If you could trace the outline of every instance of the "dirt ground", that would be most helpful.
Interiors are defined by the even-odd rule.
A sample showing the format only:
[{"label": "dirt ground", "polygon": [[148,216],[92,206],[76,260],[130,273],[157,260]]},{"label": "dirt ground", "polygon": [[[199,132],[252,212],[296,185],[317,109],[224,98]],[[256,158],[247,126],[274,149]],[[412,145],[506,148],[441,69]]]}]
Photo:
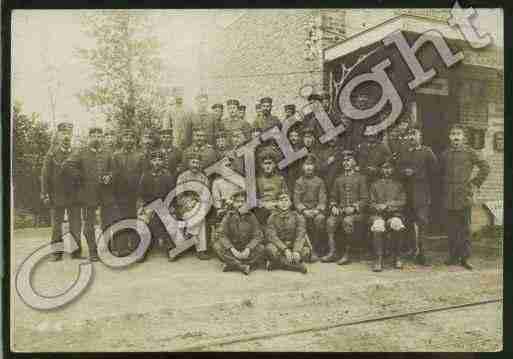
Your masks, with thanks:
[{"label": "dirt ground", "polygon": [[[495,250],[484,254],[476,253],[473,263],[477,269],[471,272],[456,266],[447,267],[441,264],[445,254],[429,252],[433,260],[433,267],[419,267],[409,264],[401,271],[387,269],[381,273],[370,272],[371,263],[364,261],[345,266],[320,263],[309,265],[310,272],[305,275],[290,272],[257,270],[246,277],[239,273],[222,273],[219,260],[199,261],[190,253],[171,264],[163,253],[152,253],[147,262],[116,271],[100,263],[94,263],[94,280],[86,292],[74,302],[63,308],[48,312],[31,309],[16,294],[12,274],[11,317],[11,348],[15,351],[103,351],[107,352],[211,350],[218,351],[451,351],[494,351],[502,349],[502,305],[498,303],[326,330],[220,345],[223,340],[271,332],[282,333],[299,328],[316,327],[382,316],[491,299],[502,298],[502,257]],[[53,295],[66,289],[78,273],[77,261],[67,258],[57,263],[44,262],[35,271],[33,280],[36,290],[45,295]],[[49,240],[49,229],[27,229],[15,231],[12,249],[12,273],[25,257]]]}]

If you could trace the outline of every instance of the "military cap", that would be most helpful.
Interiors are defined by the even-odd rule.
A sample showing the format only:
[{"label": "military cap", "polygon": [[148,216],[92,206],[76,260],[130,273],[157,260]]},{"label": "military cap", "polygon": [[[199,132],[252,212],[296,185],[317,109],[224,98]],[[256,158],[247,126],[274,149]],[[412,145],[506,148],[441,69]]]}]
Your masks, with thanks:
[{"label": "military cap", "polygon": [[381,168],[394,168],[394,161],[393,157],[388,157],[390,158],[386,158],[381,164]]},{"label": "military cap", "polygon": [[165,134],[173,135],[173,130],[170,128],[165,128],[160,130],[160,135],[167,135]]},{"label": "military cap", "polygon": [[295,112],[296,110],[296,106],[293,104],[287,104],[289,105],[284,105],[284,110],[287,111],[291,111]]},{"label": "military cap", "polygon": [[103,130],[99,127],[93,127],[89,129],[89,133],[90,135],[94,133],[103,134]]},{"label": "military cap", "polygon": [[227,137],[227,132],[224,128],[220,128],[215,131],[215,136],[216,138]]},{"label": "military cap", "polygon": [[313,93],[314,94],[310,94],[307,98],[307,99],[309,102],[316,101],[321,101],[322,99],[320,95]]},{"label": "military cap", "polygon": [[345,150],[343,151],[342,152],[342,159],[344,160],[349,159],[349,158],[354,160],[355,159],[355,155],[353,151],[349,150]]},{"label": "military cap", "polygon": [[331,98],[329,93],[328,92],[324,90],[319,92],[319,96],[321,99],[321,100],[325,99],[329,99]]},{"label": "military cap", "polygon": [[121,130],[121,134],[124,135],[130,134],[131,135],[135,135],[135,132],[133,128],[131,127],[123,127]]},{"label": "military cap", "polygon": [[203,122],[197,122],[193,124],[193,131],[206,131],[206,124]]},{"label": "military cap", "polygon": [[279,191],[276,195],[275,199],[278,200],[279,200],[284,197],[285,197],[290,200],[291,200],[289,193],[288,193],[285,191]]},{"label": "military cap", "polygon": [[318,161],[318,159],[315,155],[311,154],[309,154],[305,157],[304,164],[311,164],[316,165]]},{"label": "military cap", "polygon": [[312,127],[311,125],[309,126],[305,126],[302,131],[303,132],[303,136],[306,135],[313,135],[313,137],[315,133],[315,129],[313,125]]},{"label": "military cap", "polygon": [[195,159],[201,160],[202,159],[202,155],[200,151],[191,151],[187,153],[187,158],[190,162],[190,160]]},{"label": "military cap", "polygon": [[262,104],[267,103],[272,104],[273,101],[272,98],[268,97],[263,97],[265,98],[260,99],[260,103]]},{"label": "military cap", "polygon": [[154,135],[155,130],[149,127],[146,127],[142,129],[141,135]]},{"label": "military cap", "polygon": [[212,109],[213,109],[217,108],[224,109],[224,105],[220,103],[216,103],[212,105],[211,108]]},{"label": "military cap", "polygon": [[238,109],[241,110],[246,110],[246,106],[244,105],[239,105]]},{"label": "military cap", "polygon": [[113,128],[109,128],[104,131],[104,135],[115,135],[117,134],[115,130]]},{"label": "military cap", "polygon": [[236,191],[231,195],[231,199],[235,199],[241,197],[246,197],[246,191],[244,189],[240,189]]},{"label": "military cap", "polygon": [[57,125],[57,129],[59,132],[64,131],[72,131],[73,129],[73,124],[69,122],[61,122]]},{"label": "military cap", "polygon": [[196,100],[199,100],[205,98],[203,99],[208,99],[208,95],[204,93],[201,93],[196,96]]},{"label": "military cap", "polygon": [[163,152],[159,149],[155,149],[150,152],[150,157],[151,159],[155,158],[159,158],[164,159],[165,156]]},{"label": "military cap", "polygon": [[240,104],[238,100],[236,99],[230,99],[226,101],[227,106],[229,106],[234,105],[238,107]]},{"label": "military cap", "polygon": [[263,148],[259,154],[258,155],[260,161],[263,161],[267,159],[270,159],[276,162],[277,160],[278,162],[278,154],[274,148],[270,146]]}]

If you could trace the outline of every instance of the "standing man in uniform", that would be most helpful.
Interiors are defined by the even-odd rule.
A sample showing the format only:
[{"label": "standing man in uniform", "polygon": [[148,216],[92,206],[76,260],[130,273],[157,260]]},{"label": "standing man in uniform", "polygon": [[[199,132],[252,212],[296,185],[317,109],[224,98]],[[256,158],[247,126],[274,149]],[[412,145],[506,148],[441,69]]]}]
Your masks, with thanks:
[{"label": "standing man in uniform", "polygon": [[368,135],[364,142],[358,145],[357,150],[357,161],[359,166],[360,172],[366,176],[369,185],[377,179],[379,178],[379,166],[392,155],[387,145],[383,144],[378,135]]},{"label": "standing man in uniform", "polygon": [[[240,104],[238,100],[234,99],[229,99],[226,103],[227,105],[228,117],[223,120],[223,126],[226,131],[229,138],[231,138],[232,134],[237,130],[241,130],[244,132],[245,136],[249,136],[251,129],[251,125],[246,121],[241,121],[239,114],[239,108]],[[233,143],[230,144],[233,145]]]},{"label": "standing man in uniform", "polygon": [[189,121],[186,122],[185,129],[185,139],[186,137],[185,145],[188,146],[192,145],[193,129],[195,127],[202,126],[205,132],[206,138],[206,142],[212,146],[216,145],[215,144],[215,140],[216,122],[213,114],[208,111],[208,96],[205,94],[199,94],[196,99],[197,108],[197,112],[192,114]]},{"label": "standing man in uniform", "polygon": [[213,146],[206,142],[206,132],[204,124],[197,123],[193,129],[193,141],[191,145],[184,152],[184,157],[190,157],[191,154],[196,153],[200,153],[202,161],[201,162],[201,170],[202,170],[214,163],[217,159],[217,155],[215,150]]},{"label": "standing man in uniform", "polygon": [[[74,259],[81,259],[81,217],[79,199],[77,195],[79,187],[79,178],[76,170],[70,160],[72,154],[71,141],[73,127],[72,123],[62,122],[57,125],[57,132],[55,135],[54,142],[44,158],[41,177],[41,198],[44,204],[51,207],[51,215],[52,231],[51,244],[57,244],[63,242],[62,224],[64,220],[65,211],[67,211],[70,225],[70,231],[78,247],[71,255]],[[63,252],[52,253],[51,261],[58,261],[62,259]]]},{"label": "standing man in uniform", "polygon": [[[457,124],[452,126],[449,132],[450,147],[442,153],[440,162],[442,178],[442,193],[444,201],[444,206],[447,213],[447,228],[449,244],[449,257],[446,262],[447,266],[458,264],[471,271],[473,267],[469,262],[471,251],[470,233],[471,213],[474,192],[486,181],[490,171],[490,166],[478,153],[465,145],[465,130],[461,125]],[[478,169],[477,173],[473,175],[474,168]]]},{"label": "standing man in uniform", "polygon": [[260,119],[254,123],[254,127],[259,129],[262,133],[268,129],[276,126],[281,130],[281,122],[276,116],[272,115],[272,104],[273,100],[269,97],[265,97],[260,100],[262,115]]},{"label": "standing man in uniform", "polygon": [[[139,181],[143,171],[144,159],[142,153],[136,149],[135,131],[128,127],[122,130],[121,146],[121,150],[113,155],[113,171],[115,194],[115,198],[119,211],[120,219],[124,219],[137,218],[137,193]],[[112,247],[118,252],[117,255],[123,256],[132,252],[137,246],[136,237],[132,230],[124,230],[116,233],[113,240],[115,241]]]},{"label": "standing man in uniform", "polygon": [[173,143],[178,147],[182,149],[186,148],[186,126],[191,120],[190,118],[191,114],[186,109],[183,104],[183,97],[182,90],[178,88],[173,88],[174,103],[172,107],[169,112],[168,119],[167,123],[164,123],[163,129],[170,128],[174,128],[173,135]]},{"label": "standing man in uniform", "polygon": [[183,171],[182,164],[182,151],[173,144],[173,127],[169,128],[163,129],[160,132],[160,141],[161,145],[160,150],[164,157],[164,166],[175,179]]},{"label": "standing man in uniform", "polygon": [[431,191],[432,179],[438,176],[439,172],[437,159],[430,147],[422,145],[422,136],[419,128],[410,128],[405,136],[409,143],[409,148],[401,152],[398,163],[399,170],[407,191],[408,204],[406,213],[412,228],[414,242],[411,247],[415,250],[414,255],[418,264],[426,264],[426,259],[422,240],[426,233],[429,222],[429,212],[431,201]]},{"label": "standing man in uniform", "polygon": [[117,218],[113,217],[114,195],[111,187],[112,183],[112,154],[103,149],[101,145],[101,137],[103,132],[101,128],[94,127],[89,130],[89,142],[87,146],[77,153],[77,156],[73,160],[79,172],[81,180],[81,185],[79,195],[82,206],[82,215],[84,222],[84,235],[87,241],[89,249],[89,253],[91,261],[97,261],[98,259],[94,225],[96,218],[96,211],[100,206],[100,211],[102,222],[102,228],[106,228]]},{"label": "standing man in uniform", "polygon": [[337,256],[336,249],[335,233],[340,225],[342,225],[344,236],[345,251],[343,256],[336,264],[343,265],[350,263],[350,251],[356,239],[355,232],[355,227],[363,222],[366,207],[368,199],[368,186],[364,175],[355,171],[356,162],[352,151],[344,151],[342,158],[342,166],[343,172],[335,181],[330,196],[330,200],[327,223],[328,241],[328,246],[329,250],[327,255],[321,259],[324,262],[333,262]]}]

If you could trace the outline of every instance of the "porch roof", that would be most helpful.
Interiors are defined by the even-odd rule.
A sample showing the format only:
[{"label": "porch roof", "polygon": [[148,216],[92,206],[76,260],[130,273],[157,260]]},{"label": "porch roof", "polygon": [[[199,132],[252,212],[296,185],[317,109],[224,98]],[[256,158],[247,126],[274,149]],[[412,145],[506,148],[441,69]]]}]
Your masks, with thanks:
[{"label": "porch roof", "polygon": [[459,29],[451,27],[447,22],[439,19],[431,19],[409,14],[401,14],[373,27],[358,33],[346,39],[339,43],[327,48],[323,52],[323,58],[324,62],[329,62],[345,56],[365,47],[375,44],[393,32],[400,31],[421,34],[431,30],[435,30],[447,40],[466,44],[462,47],[465,57],[462,63],[470,65],[489,67],[499,69],[503,69],[503,48],[492,44],[482,49],[474,49],[467,44]]}]

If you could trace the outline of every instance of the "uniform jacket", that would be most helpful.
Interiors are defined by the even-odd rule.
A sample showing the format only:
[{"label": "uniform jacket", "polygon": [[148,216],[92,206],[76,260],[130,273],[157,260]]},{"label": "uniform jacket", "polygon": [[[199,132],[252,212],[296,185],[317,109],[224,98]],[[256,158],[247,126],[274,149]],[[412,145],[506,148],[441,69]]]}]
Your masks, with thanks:
[{"label": "uniform jacket", "polygon": [[203,170],[217,161],[218,156],[216,152],[213,147],[209,144],[205,144],[201,146],[195,145],[197,144],[193,144],[184,151],[183,156],[186,165],[188,165],[189,158],[192,153],[201,153],[201,166]]},{"label": "uniform jacket", "polygon": [[[319,170],[319,176],[325,180],[328,188],[331,188],[334,182],[338,175],[342,170],[341,164],[342,162],[340,147],[336,145],[334,146],[326,146],[320,151],[319,156],[319,160],[318,164]],[[328,164],[328,159],[333,156],[334,160],[332,163]]]},{"label": "uniform jacket", "polygon": [[330,205],[336,205],[340,208],[343,208],[351,206],[357,206],[359,212],[363,212],[368,201],[368,185],[365,176],[355,171],[348,175],[344,173],[335,180],[330,197]]},{"label": "uniform jacket", "polygon": [[[358,165],[362,174],[366,175],[369,182],[374,181],[377,177],[379,173],[379,168],[383,162],[391,156],[391,153],[388,147],[384,144],[380,142],[373,144],[368,142],[364,142],[357,146],[357,152],[356,156]],[[374,173],[368,171],[367,167],[374,167],[378,170]]]},{"label": "uniform jacket", "polygon": [[398,180],[391,178],[381,178],[371,184],[369,193],[370,197],[370,206],[371,211],[376,212],[375,205],[380,204],[386,204],[390,207],[386,211],[393,212],[401,212],[406,204],[406,194],[403,185]]},{"label": "uniform jacket", "polygon": [[214,114],[206,112],[202,113],[194,113],[190,115],[185,123],[185,146],[189,146],[192,144],[193,132],[193,128],[199,124],[203,124],[206,133],[207,143],[214,147],[215,143],[215,136],[217,129],[217,122],[215,119]]},{"label": "uniform jacket", "polygon": [[176,179],[167,169],[163,169],[160,171],[155,171],[149,170],[144,172],[139,182],[138,189],[138,197],[141,198],[145,205],[150,203],[156,199],[161,199],[164,201],[169,192],[175,187]]},{"label": "uniform jacket", "polygon": [[266,116],[268,117],[264,116],[261,117],[256,119],[253,125],[253,128],[258,129],[263,132],[267,130],[276,126],[277,126],[280,130],[282,125],[281,122],[278,117],[275,116],[271,114],[272,115]]},{"label": "uniform jacket", "polygon": [[161,150],[164,155],[164,160],[167,169],[172,175],[176,177],[183,169],[183,165],[182,161],[183,157],[182,151],[178,148],[174,146],[169,147],[161,147]]},{"label": "uniform jacket", "polygon": [[[434,180],[439,174],[438,161],[432,150],[426,146],[421,146],[418,148],[403,149],[398,160],[398,168],[401,178],[405,184],[409,199],[412,206],[416,208],[429,205],[431,202],[431,186]],[[408,168],[413,170],[413,176],[404,176],[404,170]]]},{"label": "uniform jacket", "polygon": [[284,192],[288,193],[288,188],[284,177],[278,174],[274,174],[270,176],[264,174],[257,177],[256,181],[257,191],[257,198],[261,201],[259,202],[268,203],[276,200],[276,196],[280,193]]},{"label": "uniform jacket", "polygon": [[128,198],[133,198],[137,196],[138,185],[143,171],[144,155],[135,149],[128,151],[122,148],[120,151],[115,153],[113,157],[113,177],[115,192],[115,197],[117,202],[128,202]]},{"label": "uniform jacket", "polygon": [[[110,204],[114,203],[113,164],[112,154],[102,148],[96,149],[88,146],[77,152],[76,156],[73,160],[76,164],[80,177],[80,189],[79,194],[80,202],[86,206],[97,206],[103,204]],[[111,175],[111,182],[105,185],[101,177],[106,175]]]},{"label": "uniform jacket", "polygon": [[[489,175],[490,168],[487,162],[471,148],[464,146],[463,148],[457,149],[452,147],[443,152],[440,160],[442,179],[442,188],[444,207],[449,210],[460,210],[472,205],[473,194],[472,192],[471,183],[478,187],[480,187]],[[472,178],[472,173],[476,166],[478,170],[476,175]]]},{"label": "uniform jacket", "polygon": [[242,188],[240,187],[232,181],[223,177],[219,177],[213,181],[212,186],[212,194],[213,204],[216,209],[222,209],[220,208],[226,209],[226,203],[230,202],[233,194],[239,192]]},{"label": "uniform jacket", "polygon": [[263,242],[264,238],[260,225],[254,214],[252,212],[248,212],[241,214],[237,211],[233,210],[228,212],[221,222],[221,228],[219,242],[227,249],[234,247],[238,250],[244,250],[246,247],[252,250],[259,244]]},{"label": "uniform jacket", "polygon": [[73,166],[73,163],[69,160],[72,154],[72,150],[65,151],[60,147],[55,149],[50,149],[45,156],[42,168],[41,181],[41,192],[50,196],[50,205],[55,207],[66,206],[78,203],[79,178],[76,170]]},{"label": "uniform jacket", "polygon": [[[301,176],[303,171],[302,168],[304,161],[305,157],[301,158],[303,159],[299,159],[294,162],[286,167],[285,170],[287,182],[287,185],[290,191],[293,192],[296,182]],[[299,151],[304,146],[301,144],[299,145],[292,145],[293,151]]]},{"label": "uniform jacket", "polygon": [[247,138],[250,134],[252,128],[251,124],[245,120],[242,120],[238,117],[237,117],[233,119],[229,117],[227,117],[222,120],[222,126],[225,131],[226,131],[230,145],[233,145],[233,142],[231,140],[232,133],[237,130],[242,130],[242,131]]},{"label": "uniform jacket", "polygon": [[314,176],[309,177],[301,176],[297,181],[294,188],[294,203],[295,207],[300,213],[306,209],[317,209],[321,212],[326,211],[327,201],[327,194],[326,187],[323,181],[320,177]]},{"label": "uniform jacket", "polygon": [[304,217],[297,212],[289,209],[290,210],[284,211],[278,210],[272,213],[268,219],[266,230],[268,241],[276,246],[279,250],[283,251],[288,248],[295,252],[300,252],[306,244],[306,223]]}]

